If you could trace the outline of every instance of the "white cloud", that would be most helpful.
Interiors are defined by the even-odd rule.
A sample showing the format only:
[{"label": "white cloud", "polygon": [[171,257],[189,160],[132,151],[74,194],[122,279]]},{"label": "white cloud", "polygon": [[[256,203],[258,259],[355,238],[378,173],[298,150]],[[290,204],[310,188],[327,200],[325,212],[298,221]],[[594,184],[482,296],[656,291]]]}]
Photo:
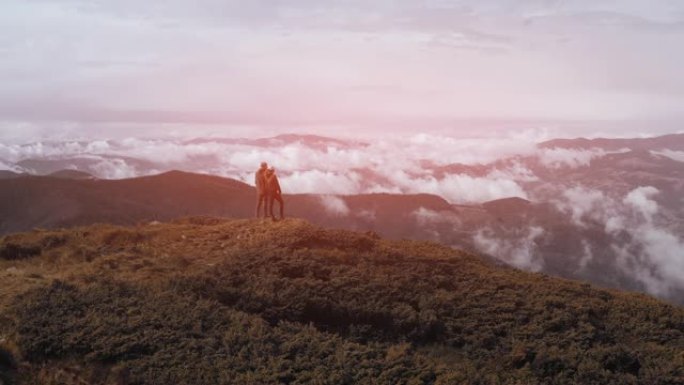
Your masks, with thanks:
[{"label": "white cloud", "polygon": [[438,186],[437,190],[441,196],[453,203],[465,203],[480,202],[509,197],[516,197],[527,198],[527,194],[519,184],[514,180],[497,177],[487,177],[481,178],[464,175],[449,175],[438,182]]},{"label": "white cloud", "polygon": [[598,190],[590,189],[579,186],[576,186],[562,191],[562,201],[556,201],[557,206],[563,211],[571,213],[572,222],[583,227],[587,224],[584,223],[585,217],[596,219],[599,215],[599,219],[610,206],[606,204],[607,198],[602,191]]},{"label": "white cloud", "polygon": [[90,167],[95,175],[107,179],[122,179],[136,177],[141,175],[140,171],[138,170],[134,166],[127,164],[125,160],[116,158],[110,159],[104,158]]},{"label": "white cloud", "polygon": [[592,261],[594,256],[591,247],[590,243],[586,240],[582,240],[582,246],[583,254],[580,259],[578,263],[580,269],[585,269],[589,263],[590,262]]},{"label": "white cloud", "polygon": [[421,207],[414,211],[411,215],[415,217],[420,225],[423,226],[430,225],[435,223],[439,223],[444,221],[444,217],[439,212]]},{"label": "white cloud", "polygon": [[673,289],[684,290],[684,240],[667,229],[655,226],[651,223],[645,223],[634,228],[631,233],[632,239],[629,243],[621,245],[615,244],[611,247],[618,257],[618,266],[626,273],[645,285],[648,292],[661,297],[668,297]]},{"label": "white cloud", "polygon": [[337,196],[331,195],[323,195],[319,197],[320,202],[326,211],[326,212],[335,216],[346,216],[350,214],[350,210],[345,201],[341,198]]},{"label": "white cloud", "polygon": [[[642,282],[646,285],[649,292],[661,296],[667,296],[673,288],[684,289],[684,240],[673,231],[663,224],[658,223],[659,204],[651,198],[659,194],[659,190],[651,186],[641,186],[628,193],[622,202],[638,216],[631,216],[632,226],[626,229],[632,236],[631,246],[620,249],[623,270],[630,271]],[[626,222],[631,219],[622,219]]]},{"label": "white cloud", "polygon": [[7,170],[19,173],[19,172],[23,172],[22,171],[19,167],[14,166],[13,164],[9,164],[1,160],[0,161],[0,170]]},{"label": "white cloud", "polygon": [[[581,187],[566,189],[556,203],[559,209],[570,214],[571,218],[575,224],[585,227],[591,222],[601,224],[608,235],[612,236],[610,250],[616,258],[616,266],[627,275],[642,283],[650,294],[667,297],[673,288],[684,289],[684,240],[661,219],[659,205],[653,198],[659,194],[659,190],[652,186],[641,186],[630,191],[623,197],[612,197],[600,191]],[[594,256],[585,239],[583,243],[583,254],[580,259],[580,268],[586,265]]]},{"label": "white cloud", "polygon": [[651,262],[658,268],[658,272],[668,286],[672,286],[680,288],[684,288],[684,240],[672,233],[663,229],[650,226],[646,226],[637,233],[639,239],[643,244]]},{"label": "white cloud", "polygon": [[543,257],[538,255],[537,250],[536,240],[545,233],[541,227],[533,226],[532,227],[521,229],[516,229],[516,236],[503,238],[498,236],[490,229],[481,229],[475,234],[473,238],[475,245],[480,251],[498,258],[516,267],[527,270],[534,271],[540,271],[544,265]]},{"label": "white cloud", "polygon": [[458,138],[448,136],[423,133],[411,136],[406,140],[396,141],[391,148],[395,149],[399,148],[405,153],[411,154],[415,158],[423,157],[430,160],[438,165],[447,165],[456,163],[469,164],[478,164],[487,163],[517,155],[529,155],[535,152],[537,136],[529,132],[515,132],[511,134],[498,135],[490,138],[485,136]]},{"label": "white cloud", "polygon": [[664,149],[666,150],[656,151],[651,151],[651,154],[664,156],[670,159],[680,162],[684,162],[684,151],[676,151],[668,149]]},{"label": "white cloud", "polygon": [[376,220],[376,212],[375,210],[367,209],[363,209],[356,212],[356,217],[366,221],[370,221],[371,222]]},{"label": "white cloud", "polygon": [[437,211],[425,208],[426,207],[420,207],[410,214],[415,218],[419,225],[429,227],[433,225],[446,224],[454,225],[458,226],[461,225],[461,221],[457,214],[452,211]]},{"label": "white cloud", "polygon": [[662,279],[652,267],[644,262],[640,252],[634,250],[634,245],[630,244],[623,245],[617,244],[612,244],[611,249],[616,256],[617,266],[625,273],[645,286],[646,291],[654,295],[665,296],[669,291],[669,283]]},{"label": "white cloud", "polygon": [[635,189],[628,193],[626,197],[623,199],[623,203],[630,206],[645,217],[648,222],[652,221],[653,217],[658,211],[658,203],[651,198],[659,193],[658,189],[652,186],[643,186]]},{"label": "white cloud", "polygon": [[605,224],[605,231],[610,234],[614,234],[626,228],[625,222],[625,218],[619,215],[618,215],[607,218]]},{"label": "white cloud", "polygon": [[534,174],[531,170],[526,167],[518,160],[514,160],[511,164],[504,168],[499,169],[499,168],[492,170],[488,175],[490,178],[505,179],[513,180],[519,182],[534,182],[540,180],[538,176]]},{"label": "white cloud", "polygon": [[606,152],[601,149],[580,150],[560,148],[553,148],[549,149],[540,149],[537,155],[541,163],[546,167],[556,169],[564,167],[575,168],[589,165],[593,159],[600,157],[605,156]]},{"label": "white cloud", "polygon": [[413,177],[399,170],[388,177],[397,185],[401,187],[402,191],[409,193],[423,192],[438,195],[452,203],[464,203],[483,202],[508,197],[516,197],[527,198],[527,194],[516,181],[500,177],[475,177],[463,174],[449,174],[440,179],[430,176]]},{"label": "white cloud", "polygon": [[281,186],[284,192],[291,193],[311,193],[344,195],[355,194],[360,191],[360,176],[354,172],[344,173],[327,172],[314,169],[309,171],[296,171],[290,174],[279,176]]}]

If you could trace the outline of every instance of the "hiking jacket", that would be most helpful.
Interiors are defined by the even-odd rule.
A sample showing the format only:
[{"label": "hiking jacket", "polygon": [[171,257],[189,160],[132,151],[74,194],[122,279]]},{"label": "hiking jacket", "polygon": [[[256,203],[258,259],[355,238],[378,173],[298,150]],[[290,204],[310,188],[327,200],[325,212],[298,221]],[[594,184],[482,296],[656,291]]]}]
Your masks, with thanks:
[{"label": "hiking jacket", "polygon": [[270,194],[280,194],[281,190],[277,176],[274,174],[269,177],[266,178],[266,192]]}]

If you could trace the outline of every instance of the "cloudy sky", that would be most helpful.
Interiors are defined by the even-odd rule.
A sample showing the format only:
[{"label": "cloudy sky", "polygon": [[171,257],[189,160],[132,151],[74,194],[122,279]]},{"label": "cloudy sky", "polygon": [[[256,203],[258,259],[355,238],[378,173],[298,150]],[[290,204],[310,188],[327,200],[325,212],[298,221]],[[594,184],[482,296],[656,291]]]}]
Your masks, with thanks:
[{"label": "cloudy sky", "polygon": [[398,0],[394,1],[156,0],[2,0],[0,12],[0,140],[21,141],[52,137],[182,135],[261,136],[285,132],[334,133],[352,135],[425,132],[464,136],[518,129],[539,129],[557,136],[614,136],[651,135],[684,130],[684,3],[679,0]]}]

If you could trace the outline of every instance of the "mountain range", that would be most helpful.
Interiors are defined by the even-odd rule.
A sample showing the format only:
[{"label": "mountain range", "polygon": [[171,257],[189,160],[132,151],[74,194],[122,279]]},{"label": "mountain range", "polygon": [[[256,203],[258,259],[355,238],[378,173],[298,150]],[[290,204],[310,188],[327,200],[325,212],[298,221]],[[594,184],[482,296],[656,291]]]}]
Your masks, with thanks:
[{"label": "mountain range", "polygon": [[[354,159],[382,155],[381,145],[326,137],[290,135],[262,139],[198,138],[176,143],[174,149],[192,149],[194,155],[182,163],[185,170],[207,172],[229,169],[231,177],[176,171],[158,173],[167,167],[181,164],[174,159],[165,162],[122,153],[123,143],[108,142],[50,143],[25,145],[27,154],[40,147],[47,156],[18,159],[0,177],[0,234],[40,228],[53,228],[102,222],[128,224],[170,220],[184,215],[208,215],[245,218],[254,216],[254,190],[248,183],[253,171],[242,168],[243,158],[256,152],[257,156],[295,154],[300,158],[282,158],[278,170],[285,193],[286,215],[304,218],[320,226],[375,232],[393,239],[404,238],[433,241],[485,255],[516,267],[594,283],[607,287],[646,292],[677,303],[684,303],[684,198],[684,134],[652,138],[622,139],[559,139],[539,143],[531,150],[503,157],[487,163],[446,163],[440,157],[427,153],[413,154],[415,161],[398,170],[384,164],[363,168]],[[349,193],[286,193],[309,185],[304,173],[328,166],[324,163],[312,164],[321,157],[332,163],[338,158],[346,161],[344,169],[324,169],[316,174],[323,186],[353,182]],[[105,162],[142,176],[110,180],[97,173]],[[169,141],[153,140],[145,148],[165,148]],[[64,148],[79,148],[78,152],[66,153]],[[480,199],[458,200],[468,194]],[[225,155],[217,152],[222,149],[233,151]]]}]

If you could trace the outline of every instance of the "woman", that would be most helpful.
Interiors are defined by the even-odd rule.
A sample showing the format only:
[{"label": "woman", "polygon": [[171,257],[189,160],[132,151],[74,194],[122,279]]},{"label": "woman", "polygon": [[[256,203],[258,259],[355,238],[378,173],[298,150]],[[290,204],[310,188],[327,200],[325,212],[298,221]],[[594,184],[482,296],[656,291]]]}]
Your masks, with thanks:
[{"label": "woman", "polygon": [[267,170],[266,175],[266,181],[265,185],[266,189],[266,197],[268,212],[273,220],[277,220],[274,215],[273,210],[274,201],[278,200],[280,207],[280,220],[284,219],[284,205],[282,197],[282,193],[278,179],[275,173],[275,169],[276,168],[272,167]]}]

